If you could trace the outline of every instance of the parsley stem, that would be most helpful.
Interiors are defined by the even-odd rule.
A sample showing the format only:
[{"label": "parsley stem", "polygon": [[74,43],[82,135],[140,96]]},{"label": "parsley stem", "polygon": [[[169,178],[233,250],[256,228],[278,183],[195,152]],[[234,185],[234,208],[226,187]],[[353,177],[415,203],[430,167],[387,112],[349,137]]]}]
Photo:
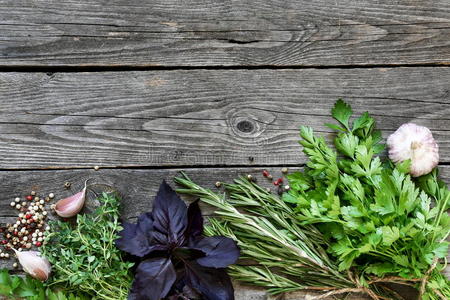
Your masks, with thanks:
[{"label": "parsley stem", "polygon": [[[438,218],[436,218],[436,220],[434,224],[434,228],[435,227],[439,226],[442,216],[450,198],[450,192],[447,192],[446,198],[445,199],[443,203],[440,203],[441,205],[438,216]],[[432,237],[432,241],[436,240],[435,239],[436,230],[434,230],[433,233]],[[446,236],[448,236],[449,233],[447,232]]]}]

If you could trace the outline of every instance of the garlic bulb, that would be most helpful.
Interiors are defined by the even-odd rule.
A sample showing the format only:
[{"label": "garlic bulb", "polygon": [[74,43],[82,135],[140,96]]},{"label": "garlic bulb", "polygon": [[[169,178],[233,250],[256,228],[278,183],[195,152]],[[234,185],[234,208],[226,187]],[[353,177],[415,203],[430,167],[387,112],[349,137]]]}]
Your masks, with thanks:
[{"label": "garlic bulb", "polygon": [[393,162],[398,163],[410,159],[411,161],[410,173],[414,178],[431,172],[433,168],[437,166],[439,159],[438,146],[433,137],[431,132],[427,127],[421,126],[411,123],[406,123],[401,126],[392,134],[388,137],[387,142],[389,149],[389,157]]},{"label": "garlic bulb", "polygon": [[51,266],[48,260],[41,256],[40,252],[36,251],[18,251],[13,248],[19,261],[24,271],[33,277],[39,280],[44,281],[48,279],[51,272]]}]

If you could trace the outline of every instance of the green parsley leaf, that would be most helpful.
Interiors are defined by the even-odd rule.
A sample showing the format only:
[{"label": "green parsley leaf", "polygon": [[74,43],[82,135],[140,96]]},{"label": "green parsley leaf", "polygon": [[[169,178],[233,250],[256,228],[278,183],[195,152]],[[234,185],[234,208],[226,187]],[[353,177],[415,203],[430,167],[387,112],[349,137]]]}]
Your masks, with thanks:
[{"label": "green parsley leaf", "polygon": [[354,132],[359,129],[362,129],[366,127],[371,126],[373,122],[374,122],[372,118],[370,117],[368,112],[364,112],[360,117],[354,120],[353,125],[353,129],[352,131]]},{"label": "green parsley leaf", "polygon": [[389,246],[393,244],[394,242],[398,240],[400,236],[400,232],[398,228],[396,227],[383,226],[383,227],[377,229],[377,233],[382,235],[382,244],[386,246]]},{"label": "green parsley leaf", "polygon": [[350,131],[349,124],[349,120],[353,112],[352,111],[351,107],[341,99],[339,99],[335,104],[334,108],[332,110],[332,116],[340,123],[344,126],[347,131]]}]

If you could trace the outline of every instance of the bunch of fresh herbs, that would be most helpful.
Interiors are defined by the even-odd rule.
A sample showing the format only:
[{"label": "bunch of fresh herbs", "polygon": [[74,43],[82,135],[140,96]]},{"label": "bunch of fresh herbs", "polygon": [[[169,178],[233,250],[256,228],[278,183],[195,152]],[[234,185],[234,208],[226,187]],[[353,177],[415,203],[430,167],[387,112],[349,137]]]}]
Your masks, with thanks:
[{"label": "bunch of fresh herbs", "polygon": [[327,296],[347,292],[363,292],[375,299],[401,299],[399,295],[388,287],[385,282],[393,282],[415,286],[419,289],[422,299],[450,299],[450,282],[439,272],[446,266],[439,261],[449,252],[447,239],[450,229],[450,219],[447,212],[450,200],[450,192],[447,186],[437,179],[437,170],[418,178],[413,178],[408,174],[410,160],[394,166],[390,161],[383,162],[376,155],[383,150],[380,131],[375,130],[375,120],[366,113],[351,122],[352,109],[340,99],[332,110],[333,117],[338,121],[338,125],[326,124],[339,132],[334,141],[336,151],[328,146],[323,138],[315,136],[311,127],[302,127],[300,133],[302,138],[300,142],[309,160],[303,172],[296,172],[288,175],[290,190],[280,198],[245,178],[236,179],[234,184],[225,185],[226,193],[218,194],[195,184],[186,176],[175,180],[184,187],[177,192],[194,195],[217,208],[218,218],[210,220],[211,224],[205,231],[209,234],[220,234],[234,238],[242,249],[243,257],[257,261],[257,266],[232,266],[232,275],[239,280],[266,287],[274,293],[310,288],[328,291]]},{"label": "bunch of fresh herbs", "polygon": [[[342,101],[338,101],[332,111],[333,116],[340,124],[329,126],[339,131],[334,141],[337,153],[327,146],[323,138],[315,136],[311,128],[301,127],[302,144],[305,153],[310,159],[304,172],[297,172],[289,175],[290,192],[283,196],[283,200],[293,205],[303,225],[314,224],[324,236],[327,246],[327,251],[339,264],[339,271],[353,270],[367,279],[372,275],[380,277],[393,276],[411,280],[423,278],[430,279],[429,284],[422,286],[423,300],[443,294],[446,298],[450,297],[450,287],[438,270],[444,267],[437,262],[447,255],[449,243],[445,241],[450,231],[450,219],[446,210],[450,201],[450,192],[447,186],[437,179],[437,168],[431,173],[416,179],[409,175],[409,160],[395,166],[389,161],[382,163],[378,156],[374,156],[384,148],[379,144],[381,134],[375,130],[375,120],[365,113],[351,123],[352,109]],[[442,286],[433,291],[435,285]]]},{"label": "bunch of fresh herbs", "polygon": [[100,205],[92,214],[77,214],[76,224],[63,221],[55,221],[50,223],[52,230],[46,239],[45,244],[41,249],[42,253],[52,263],[53,273],[51,280],[47,284],[51,287],[60,287],[66,292],[83,292],[90,296],[90,299],[126,299],[132,280],[131,268],[134,264],[123,260],[120,250],[115,247],[115,241],[118,237],[118,232],[122,230],[119,220],[119,208],[120,200],[118,195],[104,193],[98,199]]},{"label": "bunch of fresh herbs", "polygon": [[[229,268],[232,275],[237,279],[244,282],[268,287],[270,292],[274,294],[302,289],[309,287],[333,286],[343,288],[353,287],[353,283],[334,267],[323,247],[324,240],[320,233],[312,226],[300,226],[293,208],[285,203],[277,196],[244,178],[235,179],[235,184],[226,184],[227,194],[219,194],[202,187],[191,181],[184,173],[182,178],[175,178],[175,181],[184,187],[176,191],[198,197],[203,201],[217,208],[216,212],[219,217],[209,219],[210,224],[204,229],[208,235],[219,234],[230,237],[237,241],[241,251],[241,260],[246,261],[256,261],[258,266],[234,265]],[[302,278],[302,280],[290,280],[294,277]]]},{"label": "bunch of fresh herbs", "polygon": [[9,274],[8,270],[0,270],[0,295],[12,300],[16,299],[37,300],[88,300],[89,298],[68,293],[64,293],[61,291],[55,291],[49,288],[46,288],[41,281],[34,279],[29,276],[24,277]]},{"label": "bunch of fresh herbs", "polygon": [[239,257],[239,250],[236,244],[232,239],[221,236],[203,237],[203,219],[197,201],[187,206],[164,180],[155,198],[152,212],[144,213],[138,218],[137,224],[127,223],[122,224],[124,228],[120,233],[120,238],[115,242],[118,248],[136,257],[140,262],[137,268],[129,299],[140,300],[178,299],[234,300],[234,291],[229,277],[225,270],[227,266],[236,262]]}]

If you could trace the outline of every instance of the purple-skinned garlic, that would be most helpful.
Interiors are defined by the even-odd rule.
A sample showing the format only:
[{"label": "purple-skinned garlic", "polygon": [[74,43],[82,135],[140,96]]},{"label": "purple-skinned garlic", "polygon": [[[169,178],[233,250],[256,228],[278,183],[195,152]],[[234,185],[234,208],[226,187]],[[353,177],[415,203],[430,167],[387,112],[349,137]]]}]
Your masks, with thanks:
[{"label": "purple-skinned garlic", "polygon": [[78,214],[84,206],[86,194],[86,190],[87,186],[85,181],[85,186],[82,191],[79,192],[73,195],[66,198],[60,200],[56,203],[54,207],[55,211],[60,217],[67,218],[72,217]]},{"label": "purple-skinned garlic", "polygon": [[432,135],[431,131],[427,127],[421,126],[411,123],[407,123],[402,125],[392,134],[388,137],[387,142],[389,149],[389,157],[394,163],[399,163],[409,159],[411,160],[410,173],[413,177],[416,177],[427,174],[433,170],[433,168],[437,166],[439,159],[438,146]]},{"label": "purple-skinned garlic", "polygon": [[36,251],[18,251],[13,249],[24,271],[34,278],[42,281],[46,281],[49,277],[51,272],[51,266],[49,262],[46,258],[42,257],[40,252]]}]

